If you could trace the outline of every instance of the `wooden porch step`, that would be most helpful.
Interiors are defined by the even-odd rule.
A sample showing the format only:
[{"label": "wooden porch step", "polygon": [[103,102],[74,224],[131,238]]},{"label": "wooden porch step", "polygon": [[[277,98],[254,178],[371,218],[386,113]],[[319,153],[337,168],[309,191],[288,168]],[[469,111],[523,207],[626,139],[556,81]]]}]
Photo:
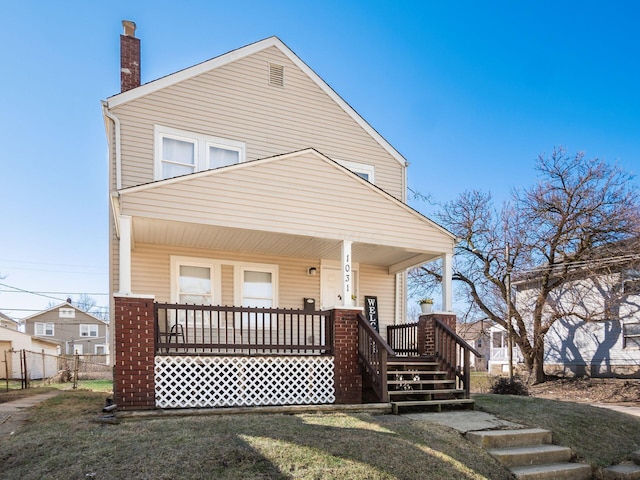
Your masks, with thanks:
[{"label": "wooden porch step", "polygon": [[412,401],[391,401],[393,414],[398,414],[400,408],[407,407],[435,407],[439,412],[443,405],[456,406],[462,406],[474,409],[474,399],[448,399],[446,400],[434,400]]},{"label": "wooden porch step", "polygon": [[387,383],[389,385],[432,385],[440,384],[445,385],[447,384],[452,385],[456,382],[454,380],[444,379],[431,379],[427,380],[388,380]]},{"label": "wooden porch step", "polygon": [[419,370],[405,370],[389,371],[388,369],[387,373],[389,376],[394,375],[447,375],[447,371],[441,371]]},{"label": "wooden porch step", "polygon": [[420,389],[422,390],[389,390],[388,393],[391,396],[407,394],[410,395],[422,395],[445,394],[460,395],[464,395],[464,390],[458,389],[440,389],[426,390]]},{"label": "wooden porch step", "polygon": [[387,367],[394,366],[408,366],[413,367],[418,366],[439,367],[439,362],[423,361],[418,361],[400,360],[396,359],[390,360],[390,358],[387,362]]}]

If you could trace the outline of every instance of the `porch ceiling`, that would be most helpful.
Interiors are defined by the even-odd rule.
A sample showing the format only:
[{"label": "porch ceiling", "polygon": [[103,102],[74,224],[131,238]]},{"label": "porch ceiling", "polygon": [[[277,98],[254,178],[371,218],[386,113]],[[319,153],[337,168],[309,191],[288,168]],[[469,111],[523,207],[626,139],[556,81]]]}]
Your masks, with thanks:
[{"label": "porch ceiling", "polygon": [[[333,239],[224,227],[154,219],[139,217],[133,217],[133,239],[134,243],[158,244],[216,250],[257,253],[268,255],[314,259],[322,259],[339,261],[341,257],[341,242]],[[391,273],[437,258],[443,253],[439,252],[419,251],[383,245],[376,245],[354,241],[352,245],[353,262],[389,267]]]}]

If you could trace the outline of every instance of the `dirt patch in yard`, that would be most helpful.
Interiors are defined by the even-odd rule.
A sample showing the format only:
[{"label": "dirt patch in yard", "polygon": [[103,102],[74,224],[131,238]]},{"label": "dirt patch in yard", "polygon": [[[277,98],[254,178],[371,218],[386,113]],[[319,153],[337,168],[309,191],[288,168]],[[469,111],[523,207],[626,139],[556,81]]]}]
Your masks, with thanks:
[{"label": "dirt patch in yard", "polygon": [[632,379],[610,379],[588,378],[555,378],[541,384],[530,386],[529,391],[531,396],[548,399],[570,401],[581,403],[608,403],[632,406],[640,406],[640,380]]}]

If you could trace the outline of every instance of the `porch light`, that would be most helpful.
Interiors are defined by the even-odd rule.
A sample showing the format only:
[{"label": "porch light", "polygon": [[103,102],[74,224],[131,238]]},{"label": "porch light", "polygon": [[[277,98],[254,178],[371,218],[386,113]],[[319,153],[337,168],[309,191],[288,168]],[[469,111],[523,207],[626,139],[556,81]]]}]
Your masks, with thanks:
[{"label": "porch light", "polygon": [[316,276],[317,274],[317,268],[315,267],[308,267],[308,268],[307,272],[308,276]]}]

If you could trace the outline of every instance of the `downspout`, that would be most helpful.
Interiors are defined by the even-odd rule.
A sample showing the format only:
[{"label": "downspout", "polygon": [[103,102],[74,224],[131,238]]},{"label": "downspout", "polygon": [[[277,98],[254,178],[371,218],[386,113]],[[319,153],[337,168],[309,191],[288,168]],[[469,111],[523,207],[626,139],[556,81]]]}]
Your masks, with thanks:
[{"label": "downspout", "polygon": [[[120,129],[120,122],[118,118],[108,110],[107,101],[101,101],[102,107],[103,115],[113,121],[115,128],[115,145],[116,167],[116,190],[120,190],[122,186],[121,175],[121,152]],[[107,141],[110,142],[111,138],[107,138]]]}]

